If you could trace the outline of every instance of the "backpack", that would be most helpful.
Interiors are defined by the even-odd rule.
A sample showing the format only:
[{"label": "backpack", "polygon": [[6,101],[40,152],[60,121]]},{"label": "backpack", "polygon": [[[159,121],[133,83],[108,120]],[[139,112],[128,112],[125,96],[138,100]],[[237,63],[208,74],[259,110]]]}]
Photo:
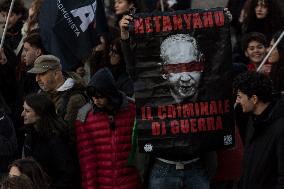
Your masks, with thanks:
[{"label": "backpack", "polygon": [[64,119],[65,115],[66,115],[67,105],[70,99],[73,95],[75,95],[79,94],[83,96],[87,103],[89,101],[89,97],[87,95],[85,91],[80,90],[76,89],[78,90],[69,90],[63,93],[65,94],[61,95],[60,100],[61,98],[60,102],[61,102],[57,110],[57,115]]}]

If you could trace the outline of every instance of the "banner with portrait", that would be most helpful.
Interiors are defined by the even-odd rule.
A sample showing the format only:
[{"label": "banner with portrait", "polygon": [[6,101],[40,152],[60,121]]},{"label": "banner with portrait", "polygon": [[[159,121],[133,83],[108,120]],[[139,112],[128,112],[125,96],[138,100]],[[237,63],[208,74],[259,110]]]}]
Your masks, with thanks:
[{"label": "banner with portrait", "polygon": [[130,28],[131,43],[135,45],[135,68],[136,78],[134,82],[135,96],[137,107],[136,115],[138,130],[138,143],[140,152],[159,154],[186,152],[191,155],[202,152],[231,147],[234,143],[233,103],[232,98],[232,71],[229,20],[221,7],[208,10],[191,10],[171,12],[142,13],[134,15]]}]

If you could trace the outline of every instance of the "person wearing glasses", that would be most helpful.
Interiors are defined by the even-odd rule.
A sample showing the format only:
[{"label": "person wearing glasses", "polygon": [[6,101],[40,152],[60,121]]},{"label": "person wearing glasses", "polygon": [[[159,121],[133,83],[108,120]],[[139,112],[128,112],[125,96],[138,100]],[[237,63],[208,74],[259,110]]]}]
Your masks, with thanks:
[{"label": "person wearing glasses", "polygon": [[120,38],[114,38],[111,42],[110,46],[109,59],[109,63],[110,61],[109,67],[115,80],[116,85],[118,89],[125,93],[128,97],[132,97],[134,93],[134,88],[132,80],[131,80],[129,75],[126,71],[126,66],[123,53],[121,47],[121,45]]},{"label": "person wearing glasses", "polygon": [[96,189],[109,188],[140,189],[140,179],[137,169],[127,164],[128,156],[131,150],[131,141],[135,115],[135,103],[117,88],[111,72],[108,68],[105,67],[98,70],[93,76],[86,89],[88,95],[92,101],[81,108],[78,113],[77,120],[75,124],[76,128],[76,135],[82,178],[82,189]]}]

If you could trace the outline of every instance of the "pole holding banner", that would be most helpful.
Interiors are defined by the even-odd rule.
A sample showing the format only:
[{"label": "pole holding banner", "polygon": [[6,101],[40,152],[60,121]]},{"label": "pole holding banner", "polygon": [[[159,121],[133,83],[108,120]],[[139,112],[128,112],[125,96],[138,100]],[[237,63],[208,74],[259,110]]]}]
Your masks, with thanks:
[{"label": "pole holding banner", "polygon": [[12,0],[9,11],[7,17],[4,29],[1,40],[0,49],[3,47],[4,42],[7,29],[10,16],[14,5],[15,0]]},{"label": "pole holding banner", "polygon": [[161,11],[164,12],[164,5],[163,0],[160,0],[161,7]]},{"label": "pole holding banner", "polygon": [[256,71],[259,72],[264,64],[265,64],[267,60],[271,54],[272,52],[277,46],[284,36],[284,31],[283,31],[272,47],[268,53],[259,66]]}]

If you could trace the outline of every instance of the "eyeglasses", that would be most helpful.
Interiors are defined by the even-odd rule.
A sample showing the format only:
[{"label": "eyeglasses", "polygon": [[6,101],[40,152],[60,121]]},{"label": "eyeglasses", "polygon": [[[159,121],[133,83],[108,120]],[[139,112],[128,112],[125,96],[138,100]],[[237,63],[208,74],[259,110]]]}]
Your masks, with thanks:
[{"label": "eyeglasses", "polygon": [[106,96],[103,95],[94,88],[96,87],[88,87],[86,91],[87,95],[90,97],[100,98],[104,98]]}]

